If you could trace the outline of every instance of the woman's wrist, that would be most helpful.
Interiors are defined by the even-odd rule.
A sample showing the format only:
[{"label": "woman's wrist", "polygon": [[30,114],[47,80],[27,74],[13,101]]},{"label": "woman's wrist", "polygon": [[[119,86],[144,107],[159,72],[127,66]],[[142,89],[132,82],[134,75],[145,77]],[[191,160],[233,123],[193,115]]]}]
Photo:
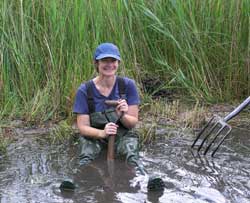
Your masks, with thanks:
[{"label": "woman's wrist", "polygon": [[122,115],[122,112],[117,110],[116,109],[116,114],[118,118]]},{"label": "woman's wrist", "polygon": [[99,130],[98,137],[101,138],[106,138],[106,135],[105,130]]},{"label": "woman's wrist", "polygon": [[117,117],[117,123],[119,121],[124,117],[125,113],[125,112],[118,111],[117,113],[116,111]]},{"label": "woman's wrist", "polygon": [[119,120],[120,120],[124,117],[125,113],[126,112],[121,112],[120,117],[119,115]]}]

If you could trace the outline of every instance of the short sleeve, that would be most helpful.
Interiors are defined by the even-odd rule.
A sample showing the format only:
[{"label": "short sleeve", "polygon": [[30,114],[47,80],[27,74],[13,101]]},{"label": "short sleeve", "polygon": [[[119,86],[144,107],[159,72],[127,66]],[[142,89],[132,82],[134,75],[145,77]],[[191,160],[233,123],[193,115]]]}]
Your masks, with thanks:
[{"label": "short sleeve", "polygon": [[76,93],[73,107],[73,113],[80,114],[89,114],[88,104],[87,103],[87,96],[86,85],[84,84],[82,84],[78,89]]},{"label": "short sleeve", "polygon": [[135,81],[131,79],[128,79],[127,87],[126,91],[127,101],[128,105],[138,105],[140,104],[140,100],[138,92],[136,86]]}]

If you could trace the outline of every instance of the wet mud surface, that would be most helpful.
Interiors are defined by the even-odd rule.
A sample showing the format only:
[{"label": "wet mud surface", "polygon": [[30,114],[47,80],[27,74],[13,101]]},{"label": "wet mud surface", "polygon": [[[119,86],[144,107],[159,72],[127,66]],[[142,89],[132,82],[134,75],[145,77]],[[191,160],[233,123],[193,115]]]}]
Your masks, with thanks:
[{"label": "wet mud surface", "polygon": [[[48,137],[47,132],[35,133],[34,129],[19,130],[15,135],[15,141],[7,148],[7,152],[0,156],[0,203],[39,202],[112,202],[122,202],[126,203],[143,202],[162,202],[166,203],[170,202],[203,203],[232,203],[237,202],[246,203],[250,202],[250,142],[249,137],[250,131],[241,129],[234,128],[229,137],[222,146],[213,159],[211,156],[199,156],[195,150],[191,150],[190,147],[194,139],[194,135],[180,130],[175,130],[159,129],[156,139],[149,144],[143,146],[140,155],[146,168],[150,174],[154,174],[160,176],[164,181],[167,187],[161,192],[147,192],[147,176],[136,175],[134,169],[126,165],[122,159],[116,159],[113,166],[104,161],[106,156],[105,152],[95,161],[91,165],[81,168],[78,166],[77,153],[77,146],[74,140],[67,141],[61,144],[53,144]],[[70,180],[74,182],[77,187],[74,192],[68,191],[62,191],[58,188],[63,180]]]}]

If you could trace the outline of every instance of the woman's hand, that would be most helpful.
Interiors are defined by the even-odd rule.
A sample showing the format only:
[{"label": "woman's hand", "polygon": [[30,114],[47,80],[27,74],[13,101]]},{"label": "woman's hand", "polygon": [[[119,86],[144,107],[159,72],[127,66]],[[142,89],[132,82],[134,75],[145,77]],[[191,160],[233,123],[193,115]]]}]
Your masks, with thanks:
[{"label": "woman's hand", "polygon": [[103,138],[105,138],[109,136],[110,135],[116,135],[117,133],[117,128],[120,127],[116,124],[112,122],[108,123],[105,125],[105,127],[100,136]]},{"label": "woman's hand", "polygon": [[116,108],[116,112],[118,116],[121,116],[123,112],[124,113],[126,114],[128,111],[128,105],[126,100],[122,99],[120,99],[119,101],[118,99],[118,104]]}]

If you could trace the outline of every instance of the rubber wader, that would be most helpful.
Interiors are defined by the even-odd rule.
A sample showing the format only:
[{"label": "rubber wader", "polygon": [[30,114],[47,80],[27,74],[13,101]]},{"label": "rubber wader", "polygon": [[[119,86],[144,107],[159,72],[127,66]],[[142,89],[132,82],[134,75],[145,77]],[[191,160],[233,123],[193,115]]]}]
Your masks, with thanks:
[{"label": "rubber wader", "polygon": [[[126,157],[126,162],[131,165],[135,166],[142,169],[142,165],[139,160],[139,151],[138,153],[139,144],[138,137],[134,131],[135,130],[125,128],[120,121],[118,123],[119,127],[117,131],[117,135],[115,135],[115,154],[119,156],[120,155]],[[107,147],[108,139],[97,139],[89,138],[85,136],[80,136],[80,165],[84,165],[89,163],[95,159],[100,154],[101,150]],[[118,118],[116,113],[114,109],[109,109],[102,112],[95,112],[90,115],[90,123],[92,127],[100,129],[104,129],[105,125],[109,122],[116,122]]]}]

